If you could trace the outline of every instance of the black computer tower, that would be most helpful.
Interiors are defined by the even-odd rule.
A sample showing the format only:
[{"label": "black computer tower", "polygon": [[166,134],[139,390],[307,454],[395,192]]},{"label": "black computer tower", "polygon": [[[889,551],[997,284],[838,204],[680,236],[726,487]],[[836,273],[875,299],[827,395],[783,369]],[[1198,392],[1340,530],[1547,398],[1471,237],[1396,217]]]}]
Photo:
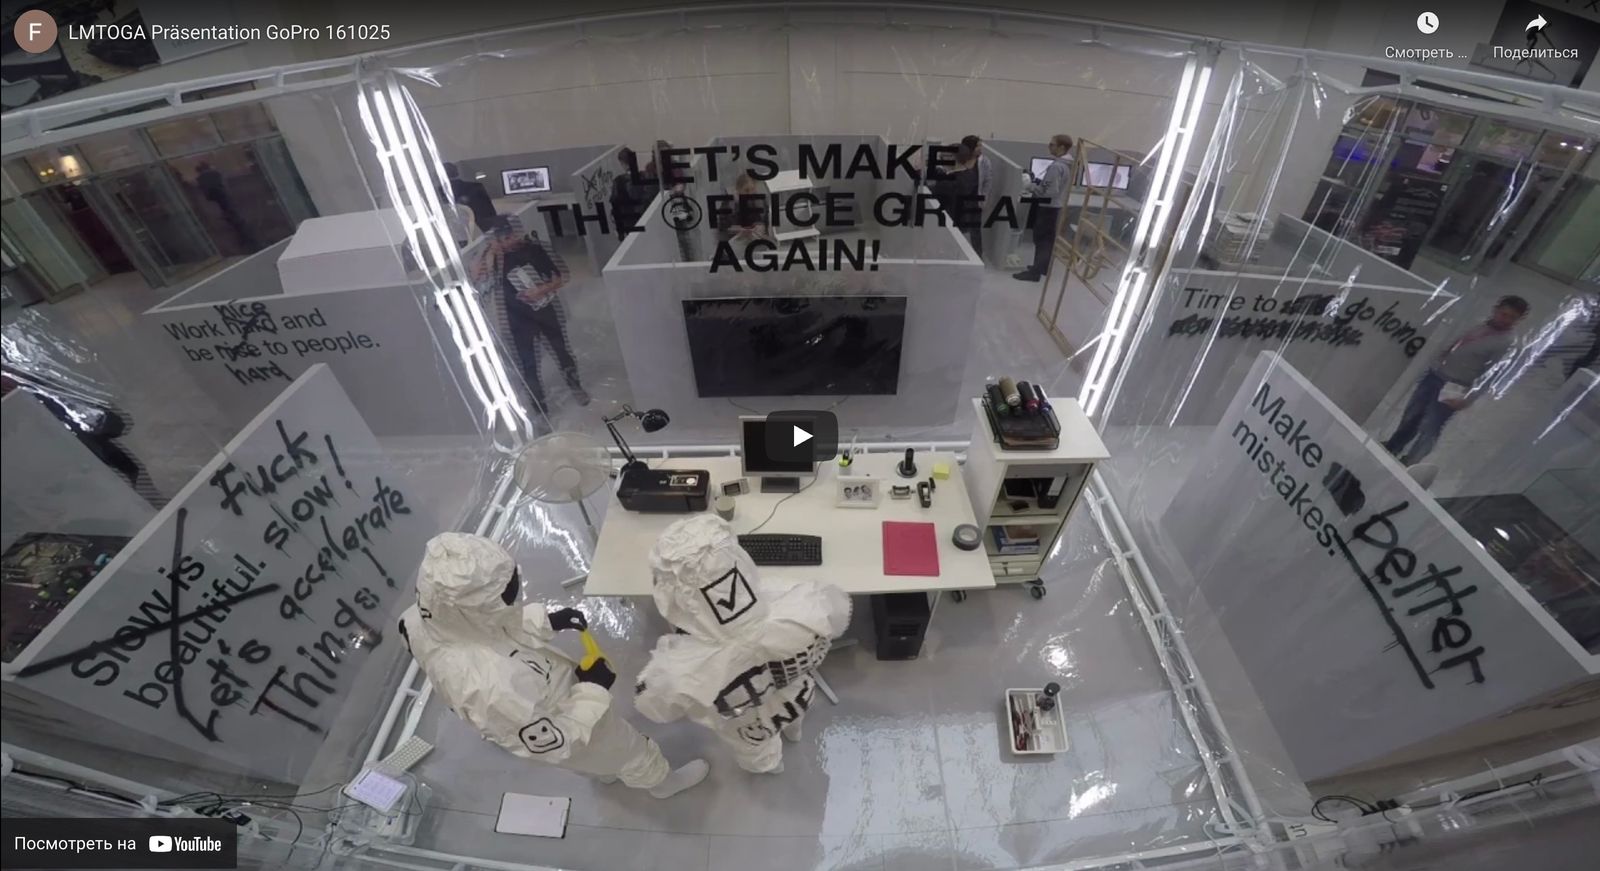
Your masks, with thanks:
[{"label": "black computer tower", "polygon": [[929,598],[926,593],[881,594],[871,596],[872,612],[879,660],[914,660],[920,651],[930,618]]}]

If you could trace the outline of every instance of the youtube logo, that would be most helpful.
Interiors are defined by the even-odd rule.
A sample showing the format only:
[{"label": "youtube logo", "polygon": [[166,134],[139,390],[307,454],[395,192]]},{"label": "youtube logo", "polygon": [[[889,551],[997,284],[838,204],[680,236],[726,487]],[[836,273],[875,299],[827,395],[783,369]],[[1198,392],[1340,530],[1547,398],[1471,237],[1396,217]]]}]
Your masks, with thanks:
[{"label": "youtube logo", "polygon": [[835,415],[829,411],[794,410],[768,413],[765,419],[765,446],[768,456],[781,463],[799,464],[829,460],[838,454],[838,423]]}]

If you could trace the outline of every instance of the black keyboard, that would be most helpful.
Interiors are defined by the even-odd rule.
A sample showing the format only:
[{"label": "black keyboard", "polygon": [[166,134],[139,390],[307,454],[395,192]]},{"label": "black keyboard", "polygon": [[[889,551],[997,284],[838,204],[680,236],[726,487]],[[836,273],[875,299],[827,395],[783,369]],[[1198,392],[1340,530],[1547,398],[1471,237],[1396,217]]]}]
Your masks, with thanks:
[{"label": "black keyboard", "polygon": [[747,551],[754,562],[762,566],[809,566],[820,565],[822,561],[822,540],[820,536],[796,534],[773,533],[769,534],[754,534],[737,536],[740,546]]}]

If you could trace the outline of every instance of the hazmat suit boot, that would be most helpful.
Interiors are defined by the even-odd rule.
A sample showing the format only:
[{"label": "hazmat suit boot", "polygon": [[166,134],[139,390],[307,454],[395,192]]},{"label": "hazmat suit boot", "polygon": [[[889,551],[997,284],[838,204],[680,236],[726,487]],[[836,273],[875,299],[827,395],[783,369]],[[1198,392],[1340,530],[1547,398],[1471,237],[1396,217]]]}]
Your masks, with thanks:
[{"label": "hazmat suit boot", "polygon": [[727,523],[709,514],[673,522],[652,549],[653,597],[662,616],[682,633],[661,637],[640,675],[634,707],[644,716],[661,723],[687,718],[709,729],[729,746],[741,768],[757,774],[782,771],[783,740],[779,734],[790,729],[798,739],[800,722],[817,692],[813,675],[826,657],[831,641],[847,628],[851,611],[850,598],[839,588],[815,582],[763,578]]},{"label": "hazmat suit boot", "polygon": [[547,613],[543,606],[522,604],[520,575],[509,553],[486,537],[447,532],[428,541],[417,584],[417,602],[401,616],[399,629],[411,652],[434,687],[435,694],[486,738],[520,758],[549,763],[600,778],[616,778],[633,788],[650,790],[667,782],[672,770],[657,745],[612,710],[610,688],[617,677],[603,658],[585,670],[551,643],[558,630],[586,628],[582,612],[569,608]]},{"label": "hazmat suit boot", "polygon": [[702,759],[696,759],[672,771],[664,781],[649,790],[651,796],[658,799],[665,799],[701,783],[709,773],[709,764]]}]

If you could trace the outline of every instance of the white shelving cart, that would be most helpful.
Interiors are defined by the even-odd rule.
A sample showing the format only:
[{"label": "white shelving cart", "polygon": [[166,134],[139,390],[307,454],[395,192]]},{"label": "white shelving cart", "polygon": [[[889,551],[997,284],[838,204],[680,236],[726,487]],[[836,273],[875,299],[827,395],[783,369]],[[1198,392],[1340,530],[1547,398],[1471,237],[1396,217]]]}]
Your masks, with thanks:
[{"label": "white shelving cart", "polygon": [[[1096,463],[1110,457],[1107,449],[1077,402],[1067,398],[1049,400],[1061,427],[1059,447],[1050,451],[1002,450],[991,432],[981,399],[972,399],[975,422],[964,473],[973,509],[997,584],[1027,583],[1035,600],[1044,597],[1045,589],[1039,574],[1042,563],[1056,543]],[[956,592],[955,601],[961,601],[965,596]]]}]

